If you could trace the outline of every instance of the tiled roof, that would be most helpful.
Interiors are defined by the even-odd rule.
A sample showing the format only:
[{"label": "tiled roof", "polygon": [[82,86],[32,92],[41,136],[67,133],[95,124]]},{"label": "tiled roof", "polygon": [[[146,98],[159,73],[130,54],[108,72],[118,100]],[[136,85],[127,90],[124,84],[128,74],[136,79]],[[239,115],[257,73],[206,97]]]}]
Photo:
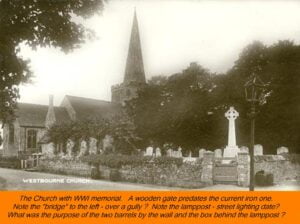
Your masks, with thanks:
[{"label": "tiled roof", "polygon": [[54,107],[56,122],[56,123],[60,124],[62,123],[69,122],[70,120],[70,118],[68,114],[66,109],[62,107]]},{"label": "tiled roof", "polygon": [[110,117],[118,111],[119,105],[106,101],[94,99],[72,96],[67,95],[66,97],[69,101],[76,113],[76,118],[80,120],[83,120],[91,118],[106,118]]},{"label": "tiled roof", "polygon": [[16,114],[20,124],[20,126],[37,127],[45,127],[45,123],[46,115],[48,110],[48,106],[46,105],[42,105],[23,103],[18,103],[17,108],[17,112]]},{"label": "tiled roof", "polygon": [[[18,103],[17,113],[16,114],[20,124],[20,126],[33,127],[45,127],[45,122],[48,109],[48,105],[29,104],[27,103]],[[59,107],[54,107],[56,122],[61,123],[69,121],[70,119],[67,112],[65,108]]]}]

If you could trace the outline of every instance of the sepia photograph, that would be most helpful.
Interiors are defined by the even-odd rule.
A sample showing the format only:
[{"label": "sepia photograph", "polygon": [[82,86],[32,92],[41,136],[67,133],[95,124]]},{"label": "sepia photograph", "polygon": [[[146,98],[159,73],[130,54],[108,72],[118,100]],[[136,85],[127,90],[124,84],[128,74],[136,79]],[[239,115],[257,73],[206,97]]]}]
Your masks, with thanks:
[{"label": "sepia photograph", "polygon": [[300,191],[300,2],[296,0],[271,0],[265,1],[249,0],[18,0],[0,0],[0,191],[26,190],[69,191],[85,190],[90,191]]}]

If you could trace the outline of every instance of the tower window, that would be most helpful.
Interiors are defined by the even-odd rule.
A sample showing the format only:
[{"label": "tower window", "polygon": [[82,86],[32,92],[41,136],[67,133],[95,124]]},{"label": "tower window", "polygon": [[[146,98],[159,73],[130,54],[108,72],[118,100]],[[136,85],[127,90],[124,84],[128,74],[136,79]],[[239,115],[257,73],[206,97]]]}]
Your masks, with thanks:
[{"label": "tower window", "polygon": [[33,149],[37,148],[37,131],[35,130],[28,130],[27,133],[27,148],[29,149]]}]

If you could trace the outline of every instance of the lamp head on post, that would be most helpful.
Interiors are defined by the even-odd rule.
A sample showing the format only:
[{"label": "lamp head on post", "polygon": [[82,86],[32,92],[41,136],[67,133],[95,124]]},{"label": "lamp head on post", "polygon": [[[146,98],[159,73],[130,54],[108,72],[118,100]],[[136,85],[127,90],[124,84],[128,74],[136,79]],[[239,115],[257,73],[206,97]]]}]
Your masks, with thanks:
[{"label": "lamp head on post", "polygon": [[265,85],[264,84],[259,77],[259,76],[254,73],[251,77],[249,81],[248,80],[244,86],[245,88],[245,96],[247,101],[252,103],[254,104],[260,102],[263,96],[263,93]]}]

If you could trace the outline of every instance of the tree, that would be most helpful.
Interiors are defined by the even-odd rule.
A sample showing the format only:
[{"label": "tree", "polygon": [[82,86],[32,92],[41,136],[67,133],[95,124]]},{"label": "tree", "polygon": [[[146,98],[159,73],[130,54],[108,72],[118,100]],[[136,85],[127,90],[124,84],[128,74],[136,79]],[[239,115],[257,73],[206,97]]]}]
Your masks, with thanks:
[{"label": "tree", "polygon": [[214,75],[201,67],[194,64],[184,71],[166,78],[160,77],[154,78],[148,82],[148,86],[139,92],[138,98],[134,99],[127,103],[127,110],[129,115],[134,121],[137,130],[145,145],[149,145],[150,140],[161,147],[165,143],[171,143],[189,150],[194,150],[198,147],[210,149],[223,148],[227,145],[228,123],[224,115],[230,106],[234,106],[240,115],[236,121],[237,139],[239,146],[250,144],[250,120],[247,115],[250,111],[250,105],[245,99],[245,84],[253,73],[258,74],[265,84],[264,99],[257,108],[255,136],[255,144],[263,144],[265,154],[276,153],[276,147],[287,146],[291,152],[299,152],[300,136],[300,122],[299,118],[300,104],[300,46],[296,45],[290,41],[280,41],[272,46],[268,46],[256,41],[246,46],[232,68],[225,74]]},{"label": "tree", "polygon": [[276,148],[280,146],[286,146],[290,148],[291,152],[297,152],[300,141],[300,125],[298,117],[300,109],[300,47],[289,41],[281,41],[271,46],[266,46],[261,43],[256,41],[246,47],[242,52],[231,70],[224,77],[218,77],[217,88],[218,93],[215,98],[215,102],[221,108],[226,105],[234,105],[240,113],[240,117],[237,121],[238,139],[240,145],[248,145],[250,141],[250,123],[247,114],[250,110],[250,105],[245,101],[244,90],[244,85],[252,73],[256,73],[266,85],[265,93],[265,99],[257,109],[255,136],[255,143],[264,145],[264,153],[276,153]]},{"label": "tree", "polygon": [[7,121],[12,119],[17,100],[20,96],[18,86],[23,83],[29,82],[32,75],[29,65],[29,61],[22,58],[19,54],[21,44],[27,45],[34,49],[38,47],[55,47],[67,52],[81,45],[87,38],[91,37],[92,32],[73,20],[75,16],[83,18],[87,18],[95,13],[99,13],[103,8],[103,0],[64,0],[60,1],[50,0],[2,0],[0,3],[0,121]]},{"label": "tree", "polygon": [[156,145],[161,147],[166,143],[173,143],[178,146],[182,146],[184,149],[193,150],[200,145],[207,145],[208,131],[212,130],[209,124],[210,118],[209,112],[211,105],[209,98],[210,93],[214,87],[212,80],[213,74],[209,73],[207,70],[196,64],[190,64],[192,65],[181,73],[175,74],[167,78],[155,77],[148,82],[148,86],[139,92],[138,98],[134,99],[127,103],[127,110],[129,115],[133,118],[136,129],[140,136],[144,141],[144,146],[149,145],[151,141]]}]

